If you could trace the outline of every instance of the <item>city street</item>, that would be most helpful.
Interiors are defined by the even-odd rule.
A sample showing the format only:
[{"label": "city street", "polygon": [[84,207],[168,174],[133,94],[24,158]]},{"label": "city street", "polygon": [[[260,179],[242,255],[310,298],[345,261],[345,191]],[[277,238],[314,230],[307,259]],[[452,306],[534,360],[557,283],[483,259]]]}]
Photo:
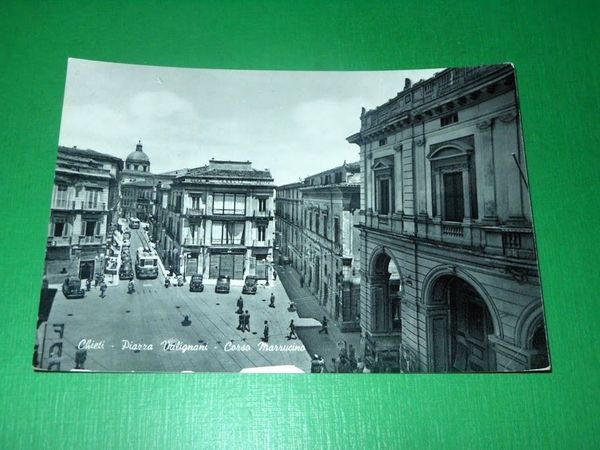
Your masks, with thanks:
[{"label": "city street", "polygon": [[[100,289],[92,287],[83,299],[66,299],[59,288],[50,314],[46,331],[45,354],[54,343],[63,343],[60,370],[72,370],[75,366],[75,353],[78,346],[87,348],[87,356],[84,369],[96,371],[162,371],[237,372],[247,368],[286,365],[293,365],[306,372],[310,371],[310,357],[300,339],[287,340],[289,320],[298,321],[298,314],[287,311],[288,299],[284,289],[279,281],[271,282],[269,286],[259,285],[257,295],[243,295],[244,307],[250,314],[250,333],[237,330],[236,302],[241,293],[241,280],[232,284],[230,294],[215,294],[213,284],[205,284],[204,292],[190,292],[187,286],[164,288],[164,277],[161,272],[156,280],[135,280],[136,293],[127,294],[127,281],[123,280],[115,286],[109,286],[105,298],[100,298]],[[140,230],[132,231],[131,248],[133,259],[136,249],[141,245]],[[268,347],[261,343],[265,319],[269,322],[270,329]],[[275,308],[268,307],[270,294],[275,293]],[[187,326],[183,323],[185,315],[192,322]],[[63,323],[62,338],[58,331]],[[40,339],[44,331],[42,327],[39,333]],[[43,361],[43,367],[47,367],[48,361]]]},{"label": "city street", "polygon": [[358,357],[361,349],[360,340],[360,332],[342,332],[334,320],[326,314],[324,310],[319,304],[317,298],[311,294],[307,287],[301,287],[299,280],[300,276],[298,272],[289,265],[285,266],[276,266],[278,278],[284,286],[290,299],[296,303],[298,315],[302,318],[311,318],[321,321],[324,316],[328,316],[328,333],[319,333],[322,327],[303,327],[298,329],[298,336],[303,342],[309,354],[318,354],[325,360],[327,371],[333,371],[332,359],[337,358],[342,348],[352,345]]}]

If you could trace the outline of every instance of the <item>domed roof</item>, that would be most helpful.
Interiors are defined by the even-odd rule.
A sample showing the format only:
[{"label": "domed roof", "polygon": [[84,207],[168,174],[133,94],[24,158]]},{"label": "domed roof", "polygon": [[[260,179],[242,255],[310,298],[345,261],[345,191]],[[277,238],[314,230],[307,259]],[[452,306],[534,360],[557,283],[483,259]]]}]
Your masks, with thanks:
[{"label": "domed roof", "polygon": [[139,142],[136,146],[136,150],[129,154],[126,159],[126,162],[139,163],[145,163],[149,164],[150,163],[149,158],[143,151],[141,142]]}]

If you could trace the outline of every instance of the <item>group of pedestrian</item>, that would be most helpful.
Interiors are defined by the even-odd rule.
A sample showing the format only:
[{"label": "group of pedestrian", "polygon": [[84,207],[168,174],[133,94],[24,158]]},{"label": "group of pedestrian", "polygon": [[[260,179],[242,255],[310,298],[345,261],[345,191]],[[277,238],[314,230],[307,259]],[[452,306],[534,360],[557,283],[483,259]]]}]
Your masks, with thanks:
[{"label": "group of pedestrian", "polygon": [[[359,370],[359,362],[356,357],[356,353],[354,348],[352,344],[347,345],[347,349],[345,345],[340,351],[339,356],[340,357],[332,359],[334,366],[335,372],[340,373],[349,373],[356,372]],[[363,371],[361,367],[359,371]]]},{"label": "group of pedestrian", "polygon": [[239,330],[243,332],[247,331],[250,332],[250,315],[248,310],[245,310],[245,312],[240,313],[238,317],[239,322],[238,325],[237,330]]}]

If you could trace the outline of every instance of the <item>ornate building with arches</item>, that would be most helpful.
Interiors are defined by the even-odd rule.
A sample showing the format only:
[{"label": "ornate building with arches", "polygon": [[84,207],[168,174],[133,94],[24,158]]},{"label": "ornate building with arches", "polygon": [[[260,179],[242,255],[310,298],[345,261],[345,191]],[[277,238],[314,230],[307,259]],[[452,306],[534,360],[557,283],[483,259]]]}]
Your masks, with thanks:
[{"label": "ornate building with arches", "polygon": [[462,371],[517,371],[549,367],[549,360],[519,112],[513,66],[503,65],[446,69],[429,79],[413,84],[407,79],[403,91],[387,102],[370,111],[362,110],[360,131],[347,139],[360,146],[362,180],[360,201],[361,277],[360,313],[366,360],[373,369],[382,371],[439,372]]}]

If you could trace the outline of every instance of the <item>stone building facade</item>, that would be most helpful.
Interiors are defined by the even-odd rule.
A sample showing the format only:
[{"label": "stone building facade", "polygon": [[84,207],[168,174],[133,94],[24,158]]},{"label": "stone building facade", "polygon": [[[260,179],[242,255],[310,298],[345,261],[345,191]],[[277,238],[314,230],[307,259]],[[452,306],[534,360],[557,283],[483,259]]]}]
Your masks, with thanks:
[{"label": "stone building facade", "polygon": [[119,200],[119,181],[124,162],[118,158],[91,150],[65,147],[59,147],[55,173],[55,177],[51,203],[51,215],[48,230],[45,276],[49,283],[60,283],[68,276],[85,279],[103,271],[106,253],[107,235],[113,222],[116,222],[118,215],[117,209]]},{"label": "stone building facade", "polygon": [[203,274],[205,279],[215,279],[220,276],[228,276],[233,280],[243,280],[246,275],[254,275],[264,280],[271,275],[272,267],[274,229],[273,200],[274,190],[273,179],[269,171],[253,169],[250,161],[226,161],[210,160],[209,165],[185,171],[175,177],[170,185],[157,188],[157,203],[161,225],[157,248],[165,263],[186,276],[195,273]]},{"label": "stone building facade", "polygon": [[277,187],[277,225],[282,262],[289,262],[304,278],[306,287],[318,298],[319,302],[331,317],[338,322],[343,331],[357,331],[359,327],[360,271],[360,254],[358,250],[359,232],[354,226],[357,222],[360,205],[360,164],[357,162],[340,166],[308,177],[301,183],[295,183]]},{"label": "stone building facade", "polygon": [[404,90],[388,102],[361,114],[361,130],[347,139],[360,146],[362,174],[360,235],[361,243],[361,324],[367,361],[378,370],[430,371],[515,371],[548,366],[549,361],[529,197],[514,70],[510,64],[470,68],[448,69],[413,85],[407,80]]}]

